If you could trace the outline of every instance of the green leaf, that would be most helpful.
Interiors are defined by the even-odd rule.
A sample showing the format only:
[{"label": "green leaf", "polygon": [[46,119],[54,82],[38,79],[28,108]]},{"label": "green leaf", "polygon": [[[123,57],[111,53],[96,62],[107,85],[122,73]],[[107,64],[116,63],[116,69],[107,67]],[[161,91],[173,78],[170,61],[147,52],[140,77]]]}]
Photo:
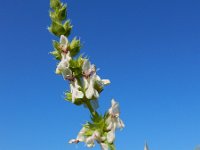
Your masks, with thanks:
[{"label": "green leaf", "polygon": [[50,7],[55,10],[55,9],[60,7],[61,5],[61,4],[60,0],[50,0]]},{"label": "green leaf", "polygon": [[48,28],[50,32],[54,34],[59,37],[62,35],[65,35],[65,30],[63,26],[61,26],[63,25],[57,22],[53,21],[52,20],[52,25]]},{"label": "green leaf", "polygon": [[75,37],[70,44],[69,48],[71,56],[73,57],[77,55],[79,52],[81,47],[81,43],[79,39],[78,41],[76,37]]}]

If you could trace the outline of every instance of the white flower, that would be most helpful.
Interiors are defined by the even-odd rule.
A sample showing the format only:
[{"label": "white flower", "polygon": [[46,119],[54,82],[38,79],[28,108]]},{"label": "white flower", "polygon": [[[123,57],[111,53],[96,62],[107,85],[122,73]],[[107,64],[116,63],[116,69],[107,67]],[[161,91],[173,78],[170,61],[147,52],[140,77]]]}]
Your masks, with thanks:
[{"label": "white flower", "polygon": [[109,150],[109,149],[108,145],[104,143],[100,143],[101,149],[102,150]]},{"label": "white flower", "polygon": [[85,136],[84,135],[87,130],[84,126],[80,131],[77,137],[77,140],[81,142],[85,141]]},{"label": "white flower", "polygon": [[86,138],[85,142],[88,148],[89,147],[94,147],[95,145],[94,141],[95,143],[95,139],[96,140],[100,139],[100,133],[98,131],[94,131],[92,135],[92,136]]},{"label": "white flower", "polygon": [[77,143],[80,142],[76,139],[72,139],[67,143],[71,144],[73,143]]},{"label": "white flower", "polygon": [[111,107],[108,112],[110,112],[108,113],[112,116],[114,116],[118,117],[120,113],[119,107],[119,103],[117,103],[113,98],[111,102]]},{"label": "white flower", "polygon": [[83,75],[84,75],[83,79],[84,83],[84,87],[86,90],[86,96],[89,100],[90,99],[93,97],[98,98],[99,96],[99,95],[96,89],[94,89],[95,77],[93,73],[95,73],[96,70],[94,65],[91,65],[90,61],[88,59],[84,59],[84,62],[82,67]]},{"label": "white flower", "polygon": [[107,133],[107,139],[108,143],[113,143],[115,139],[115,129],[113,129]]},{"label": "white flower", "polygon": [[60,47],[62,51],[61,56],[61,60],[59,64],[57,66],[56,70],[56,74],[62,74],[64,79],[68,79],[71,80],[73,78],[72,73],[72,72],[69,68],[69,62],[71,59],[70,52],[67,52],[68,40],[64,35],[61,35],[60,40]]},{"label": "white flower", "polygon": [[75,99],[79,98],[83,98],[84,95],[82,91],[79,90],[80,86],[78,84],[78,80],[77,82],[76,78],[74,82],[71,82],[70,86],[72,95],[72,101],[74,104],[75,100]]},{"label": "white flower", "polygon": [[99,97],[99,93],[98,92],[94,87],[94,86],[96,79],[96,74],[93,74],[91,77],[87,78],[84,77],[83,79],[84,83],[84,88],[85,86],[86,92],[85,93],[87,98],[90,99],[94,98],[92,97],[98,98]]},{"label": "white flower", "polygon": [[70,81],[74,79],[72,71],[68,68],[65,68],[62,72],[63,77],[66,81],[66,79],[70,80]]},{"label": "white flower", "polygon": [[111,83],[109,79],[101,79],[97,74],[96,76],[96,83],[100,86],[102,87],[100,88],[104,88],[104,86],[109,85]]},{"label": "white flower", "polygon": [[79,132],[77,138],[75,139],[71,139],[69,142],[70,144],[75,143],[84,142],[85,140],[85,136],[84,135],[87,130],[84,126]]},{"label": "white flower", "polygon": [[89,77],[91,75],[96,72],[96,69],[94,65],[91,65],[91,64],[88,59],[85,59],[82,67],[83,74],[85,77]]},{"label": "white flower", "polygon": [[91,136],[87,138],[85,142],[88,148],[89,147],[94,147],[95,146],[94,141],[95,143],[95,138],[92,136]]},{"label": "white flower", "polygon": [[96,74],[96,69],[94,65],[91,65],[91,64],[88,59],[84,59],[84,62],[82,67],[83,75],[84,75],[83,79],[84,83],[84,87],[86,90],[86,96],[88,99],[97,98],[99,97],[99,93],[98,92],[94,87],[95,84],[97,84],[102,88],[106,85],[110,84],[110,81],[106,79],[101,80],[101,78],[97,75]]},{"label": "white flower", "polygon": [[119,104],[113,99],[111,103],[112,105],[110,109],[108,111],[109,116],[106,121],[106,122],[108,125],[107,130],[116,130],[116,128],[120,128],[121,129],[125,127],[124,123],[123,122],[119,117],[120,112],[119,108]]},{"label": "white flower", "polygon": [[65,69],[69,67],[69,62],[71,59],[70,53],[65,54],[65,53],[60,54],[62,55],[62,57],[60,63],[57,65],[56,72],[58,74],[62,73]]},{"label": "white flower", "polygon": [[61,35],[60,40],[60,47],[63,52],[67,52],[68,42],[67,36],[66,38],[64,35]]}]

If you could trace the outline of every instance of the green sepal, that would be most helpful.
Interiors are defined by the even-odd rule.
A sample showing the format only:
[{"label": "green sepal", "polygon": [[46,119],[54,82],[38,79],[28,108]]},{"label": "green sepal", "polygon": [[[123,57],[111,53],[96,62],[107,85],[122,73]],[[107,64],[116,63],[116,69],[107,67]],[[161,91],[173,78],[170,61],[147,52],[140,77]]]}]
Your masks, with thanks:
[{"label": "green sepal", "polygon": [[67,15],[66,11],[67,9],[67,5],[62,5],[60,9],[56,9],[55,11],[50,11],[49,13],[51,20],[57,22],[55,21],[62,23],[62,21],[64,21],[66,19]]},{"label": "green sepal", "polygon": [[79,58],[75,60],[76,59],[71,59],[69,62],[70,69],[73,71],[75,77],[81,77],[82,75],[82,66],[83,62],[82,57],[81,55]]},{"label": "green sepal", "polygon": [[54,11],[55,12],[51,11],[50,10],[49,15],[51,19],[51,20],[56,21],[57,21],[56,12]]},{"label": "green sepal", "polygon": [[87,125],[85,126],[87,129],[84,134],[84,136],[88,137],[92,135],[94,131],[95,130],[91,130]]},{"label": "green sepal", "polygon": [[83,62],[84,62],[81,55],[80,57],[79,55],[78,59],[75,60],[75,58],[72,63],[72,65],[73,63],[72,68],[82,68]]},{"label": "green sepal", "polygon": [[72,93],[68,92],[66,92],[65,95],[65,100],[67,100],[71,102],[72,102]]},{"label": "green sepal", "polygon": [[72,28],[72,26],[70,20],[66,20],[64,24],[63,25],[63,26],[65,30],[65,34],[62,34],[68,37],[71,32]]},{"label": "green sepal", "polygon": [[60,0],[50,0],[50,7],[55,10],[55,9],[60,7],[61,5],[61,4]]},{"label": "green sepal", "polygon": [[65,29],[62,24],[59,23],[55,21],[52,21],[52,23],[50,27],[48,29],[50,32],[59,37],[62,35],[65,35],[66,33]]},{"label": "green sepal", "polygon": [[56,49],[60,51],[60,47],[59,49],[60,43],[54,40],[53,41],[53,47]]},{"label": "green sepal", "polygon": [[88,128],[95,131],[96,130],[98,130],[101,135],[103,135],[105,131],[104,130],[104,129],[106,126],[105,120],[104,117],[103,117],[100,115],[96,114],[95,116],[91,116],[91,118],[92,122],[88,122],[87,124]]},{"label": "green sepal", "polygon": [[67,9],[67,5],[63,5],[60,9],[56,10],[57,17],[59,21],[64,21],[66,19],[67,15],[66,13]]},{"label": "green sepal", "polygon": [[61,57],[61,52],[59,46],[60,45],[59,42],[55,41],[53,41],[53,43],[54,51],[50,52],[50,54],[51,54],[56,58],[54,59],[61,60],[62,56]]},{"label": "green sepal", "polygon": [[62,57],[60,52],[56,49],[53,51],[49,53],[52,54],[55,58],[57,60],[61,60]]},{"label": "green sepal", "polygon": [[[72,93],[68,92],[66,92],[65,95],[65,100],[71,102],[72,104]],[[82,99],[76,99],[74,103],[75,105],[79,105],[78,106],[83,104],[83,103]]]},{"label": "green sepal", "polygon": [[108,145],[110,149],[111,150],[116,150],[115,146],[112,142],[112,144],[108,144]]},{"label": "green sepal", "polygon": [[97,93],[101,93],[103,90],[104,89],[102,85],[98,83],[100,81],[96,81],[94,85],[94,88],[99,92]]},{"label": "green sepal", "polygon": [[69,48],[70,53],[72,57],[76,56],[80,51],[81,47],[81,43],[79,39],[78,41],[76,37],[71,41]]}]

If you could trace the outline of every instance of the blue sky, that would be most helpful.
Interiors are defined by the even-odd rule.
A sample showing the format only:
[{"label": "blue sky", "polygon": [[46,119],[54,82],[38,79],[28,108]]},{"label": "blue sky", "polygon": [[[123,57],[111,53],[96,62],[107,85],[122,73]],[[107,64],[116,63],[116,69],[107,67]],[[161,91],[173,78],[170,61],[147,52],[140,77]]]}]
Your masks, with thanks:
[{"label": "blue sky", "polygon": [[[109,78],[112,82],[101,95],[100,102],[101,107],[99,111],[103,113],[110,105],[110,100],[114,98],[121,103],[121,116],[127,127],[121,132],[117,132],[116,146],[118,150],[139,150],[143,149],[144,142],[147,141],[151,150],[193,150],[196,145],[200,144],[200,28],[200,0],[143,0],[139,1],[131,0],[115,0],[88,1],[68,0],[69,16],[74,26],[73,33],[70,38],[76,35],[80,37],[84,45],[82,50],[100,69],[99,73],[102,78]],[[89,111],[82,107],[77,107],[63,100],[63,93],[68,87],[67,83],[60,77],[54,74],[56,63],[52,56],[48,54],[52,49],[51,40],[55,38],[45,30],[50,23],[48,15],[49,0],[30,0],[6,1],[0,0],[0,37],[1,45],[0,66],[1,70],[0,77],[0,150],[71,150],[75,149],[86,150],[82,145],[68,145],[68,139],[75,137],[81,126],[89,117]],[[93,149],[99,150],[99,146]]]}]

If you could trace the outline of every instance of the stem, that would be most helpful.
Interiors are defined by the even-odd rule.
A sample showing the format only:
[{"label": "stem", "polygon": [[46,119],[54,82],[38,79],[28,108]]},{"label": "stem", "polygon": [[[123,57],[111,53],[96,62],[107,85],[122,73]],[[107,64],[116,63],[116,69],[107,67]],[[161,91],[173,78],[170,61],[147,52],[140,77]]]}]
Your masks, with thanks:
[{"label": "stem", "polygon": [[95,111],[90,103],[90,101],[86,101],[85,103],[87,106],[89,110],[93,117],[95,117],[98,113]]}]

